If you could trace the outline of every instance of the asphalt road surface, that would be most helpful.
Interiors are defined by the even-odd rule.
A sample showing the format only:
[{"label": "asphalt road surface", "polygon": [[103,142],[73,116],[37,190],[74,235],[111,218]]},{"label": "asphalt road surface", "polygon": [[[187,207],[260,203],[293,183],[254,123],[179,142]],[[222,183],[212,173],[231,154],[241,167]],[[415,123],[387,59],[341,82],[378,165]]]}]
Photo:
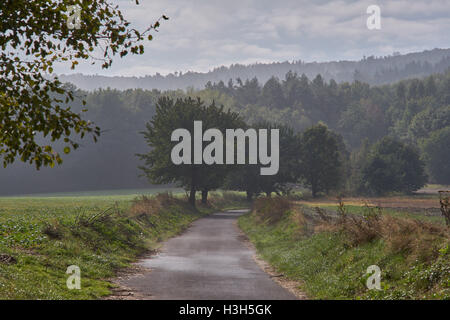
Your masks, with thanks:
[{"label": "asphalt road surface", "polygon": [[227,300],[252,299],[295,299],[295,296],[272,280],[268,274],[261,270],[253,259],[254,251],[247,246],[236,224],[236,219],[244,212],[236,210],[216,214],[197,220],[181,235],[167,241],[163,246],[160,253],[144,260],[139,263],[152,270],[142,275],[129,278],[121,283],[149,299],[187,299],[200,300],[204,299]]}]

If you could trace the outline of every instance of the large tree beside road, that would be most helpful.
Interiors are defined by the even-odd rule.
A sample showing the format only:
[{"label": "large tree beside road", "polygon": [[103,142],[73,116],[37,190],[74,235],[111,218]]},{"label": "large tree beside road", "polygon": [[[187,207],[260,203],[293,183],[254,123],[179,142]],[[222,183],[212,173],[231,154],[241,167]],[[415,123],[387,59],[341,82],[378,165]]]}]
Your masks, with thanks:
[{"label": "large tree beside road", "polygon": [[[189,202],[195,206],[195,195],[197,191],[202,191],[202,202],[206,203],[209,190],[219,189],[231,167],[221,164],[194,164],[195,151],[194,142],[194,121],[202,121],[202,128],[203,132],[209,129],[218,129],[225,136],[225,129],[233,129],[243,125],[237,114],[229,111],[224,111],[223,107],[218,107],[213,103],[207,107],[200,99],[187,98],[174,100],[167,97],[161,97],[156,106],[156,113],[152,119],[146,126],[146,130],[142,133],[150,148],[148,153],[137,155],[145,162],[141,168],[150,181],[157,184],[175,183],[190,191]],[[175,164],[171,159],[172,149],[181,142],[171,141],[172,133],[179,128],[185,129],[190,133],[191,141],[190,164]],[[225,144],[223,144],[223,154],[225,154]],[[202,142],[202,146],[206,144]]]}]

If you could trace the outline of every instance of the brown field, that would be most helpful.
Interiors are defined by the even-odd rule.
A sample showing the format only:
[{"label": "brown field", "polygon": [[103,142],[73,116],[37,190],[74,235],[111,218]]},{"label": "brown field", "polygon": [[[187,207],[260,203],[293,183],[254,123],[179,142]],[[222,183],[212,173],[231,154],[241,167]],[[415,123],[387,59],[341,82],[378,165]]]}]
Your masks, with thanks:
[{"label": "brown field", "polygon": [[[367,198],[353,197],[341,198],[346,205],[361,206],[367,205],[372,206],[376,206],[384,208],[409,208],[428,209],[432,208],[439,209],[440,207],[439,201],[438,197],[430,197],[408,196],[396,196],[392,197],[375,197]],[[322,198],[318,200],[311,199],[311,200],[296,201],[295,203],[302,204],[317,206],[323,206],[337,204],[339,199],[330,197],[328,198]]]},{"label": "brown field", "polygon": [[[341,198],[346,205],[359,206],[367,205],[372,206],[377,206],[383,208],[394,208],[417,209],[417,210],[424,209],[439,209],[440,207],[438,191],[443,190],[450,190],[450,186],[433,185],[429,185],[424,188],[411,195],[392,196],[382,197],[347,197]],[[326,198],[302,200],[303,201],[295,201],[299,204],[305,204],[311,206],[327,206],[339,203],[337,197],[326,197]]]}]

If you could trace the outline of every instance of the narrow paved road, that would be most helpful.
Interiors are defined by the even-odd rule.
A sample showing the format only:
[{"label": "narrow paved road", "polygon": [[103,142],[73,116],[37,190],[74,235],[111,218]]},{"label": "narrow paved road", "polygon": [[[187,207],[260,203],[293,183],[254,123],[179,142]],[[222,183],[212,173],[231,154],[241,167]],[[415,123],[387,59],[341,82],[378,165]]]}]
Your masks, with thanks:
[{"label": "narrow paved road", "polygon": [[151,272],[125,280],[123,284],[137,293],[151,299],[222,299],[226,300],[251,299],[295,299],[295,296],[273,281],[268,274],[261,270],[252,257],[255,253],[245,244],[236,225],[236,219],[244,212],[236,210],[223,213],[218,213],[195,221],[188,230],[181,235],[167,241],[158,255],[145,259],[140,262],[143,266],[151,268]]}]

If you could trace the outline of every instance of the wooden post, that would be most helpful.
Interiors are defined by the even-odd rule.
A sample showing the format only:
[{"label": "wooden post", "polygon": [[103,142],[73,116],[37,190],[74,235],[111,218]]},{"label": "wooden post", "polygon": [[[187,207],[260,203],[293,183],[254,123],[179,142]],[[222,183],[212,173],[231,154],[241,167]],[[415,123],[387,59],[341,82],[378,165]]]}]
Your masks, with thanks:
[{"label": "wooden post", "polygon": [[448,190],[446,191],[439,191],[440,201],[441,211],[443,216],[444,216],[446,223],[447,226],[450,226],[450,191]]}]

